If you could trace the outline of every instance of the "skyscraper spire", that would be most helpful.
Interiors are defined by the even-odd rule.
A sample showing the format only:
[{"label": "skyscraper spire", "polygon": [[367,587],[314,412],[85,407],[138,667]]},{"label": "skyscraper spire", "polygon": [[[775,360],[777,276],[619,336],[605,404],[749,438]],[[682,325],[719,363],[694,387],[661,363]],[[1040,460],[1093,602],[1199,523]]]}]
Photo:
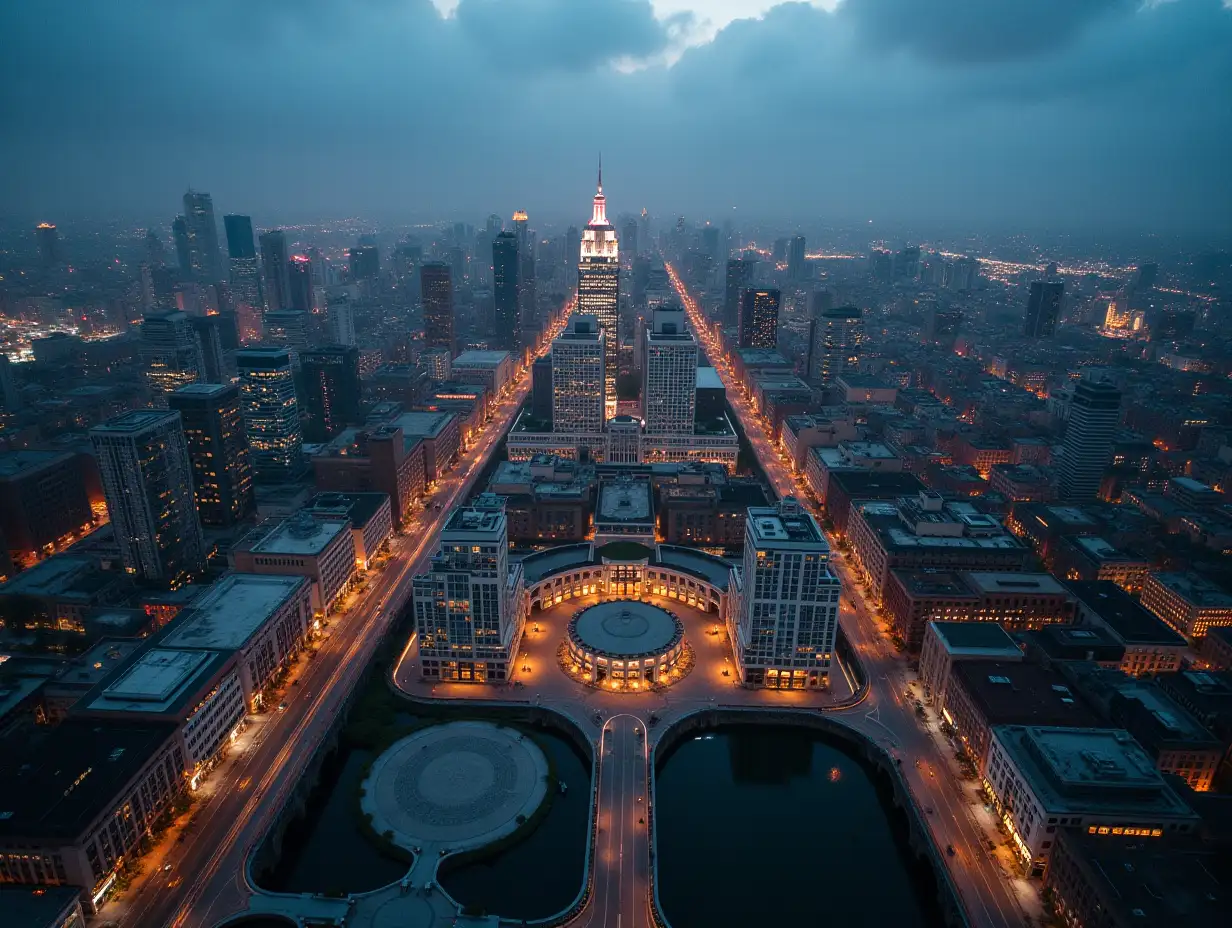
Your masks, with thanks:
[{"label": "skyscraper spire", "polygon": [[590,226],[607,226],[606,209],[605,196],[603,192],[602,181],[602,162],[600,153],[599,160],[597,190],[593,200],[593,208]]},{"label": "skyscraper spire", "polygon": [[600,152],[598,162],[598,176],[597,189],[598,193],[602,194],[602,157]]}]

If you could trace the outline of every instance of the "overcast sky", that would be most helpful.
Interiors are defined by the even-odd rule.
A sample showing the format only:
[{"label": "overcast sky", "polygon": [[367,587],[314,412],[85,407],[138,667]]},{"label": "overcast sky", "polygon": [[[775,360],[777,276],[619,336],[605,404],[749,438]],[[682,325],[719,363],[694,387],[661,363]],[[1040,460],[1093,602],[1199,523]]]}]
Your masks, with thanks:
[{"label": "overcast sky", "polygon": [[1232,222],[1232,13],[1222,0],[838,0],[776,5],[760,0],[16,0],[0,4],[0,212],[53,220],[80,216],[166,219],[188,185],[213,193],[217,210],[273,217],[473,218],[525,208],[535,217],[585,219],[598,153],[603,152],[609,210],[720,219],[732,216],[960,224],[986,229],[1038,228],[1227,234]]}]

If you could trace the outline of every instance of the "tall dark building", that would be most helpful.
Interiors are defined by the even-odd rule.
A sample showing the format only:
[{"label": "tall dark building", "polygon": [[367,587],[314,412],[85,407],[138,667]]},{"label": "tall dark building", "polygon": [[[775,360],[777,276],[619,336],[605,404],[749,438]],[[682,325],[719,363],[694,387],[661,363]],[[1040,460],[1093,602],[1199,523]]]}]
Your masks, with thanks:
[{"label": "tall dark building", "polygon": [[36,228],[36,236],[40,255],[40,259],[44,266],[54,266],[59,264],[61,259],[59,250],[58,231],[55,225],[45,222],[39,224]]},{"label": "tall dark building", "polygon": [[517,346],[517,335],[519,323],[520,271],[519,245],[517,235],[511,231],[502,231],[492,241],[496,344],[500,349],[515,351]]},{"label": "tall dark building", "polygon": [[1063,454],[1057,469],[1059,499],[1066,501],[1090,501],[1097,496],[1106,469],[1112,461],[1114,436],[1120,421],[1120,391],[1107,382],[1081,380],[1076,385],[1062,445]]},{"label": "tall dark building", "polygon": [[740,304],[742,291],[748,286],[753,274],[754,262],[745,259],[736,258],[727,260],[724,301],[724,306],[722,322],[725,327],[733,327],[739,325],[740,319]]},{"label": "tall dark building", "polygon": [[238,314],[259,313],[265,310],[259,262],[256,250],[251,218],[243,215],[225,215],[224,226],[228,248],[231,296]]},{"label": "tall dark building", "polygon": [[720,229],[708,225],[701,230],[702,252],[711,260],[713,266],[717,266],[725,256],[725,249],[721,249],[720,240]]},{"label": "tall dark building", "polygon": [[1044,338],[1053,336],[1060,314],[1064,290],[1064,281],[1060,280],[1032,281],[1024,322],[1024,336],[1028,338]]},{"label": "tall dark building", "polygon": [[927,341],[946,349],[952,349],[954,345],[963,320],[963,313],[957,309],[943,309],[934,303],[928,314],[925,336]]},{"label": "tall dark building", "polygon": [[306,255],[293,255],[290,260],[288,267],[288,279],[289,283],[288,296],[291,310],[307,313],[312,313],[314,298],[312,263]]},{"label": "tall dark building", "polygon": [[351,280],[374,280],[379,278],[380,272],[379,250],[375,244],[362,244],[350,249],[348,255],[348,264]]},{"label": "tall dark building", "polygon": [[636,219],[629,219],[621,227],[620,241],[626,258],[630,262],[639,254],[638,225]]},{"label": "tall dark building", "polygon": [[750,288],[743,291],[740,303],[740,328],[739,346],[743,348],[761,348],[774,349],[777,344],[777,333],[780,298],[780,291],[775,288]]},{"label": "tall dark building", "polygon": [[178,264],[182,275],[192,275],[192,263],[187,222],[184,216],[177,216],[174,220],[172,226]]},{"label": "tall dark building", "polygon": [[192,470],[195,500],[201,524],[214,526],[232,526],[244,519],[254,510],[253,477],[249,447],[242,419],[239,386],[219,383],[199,383],[180,388],[168,396],[168,406],[179,412]]},{"label": "tall dark building", "polygon": [[893,275],[896,280],[912,281],[918,279],[920,275],[920,268],[921,250],[919,246],[906,246],[893,257]]},{"label": "tall dark building", "polygon": [[230,378],[224,362],[224,350],[229,346],[225,343],[235,339],[228,339],[224,334],[225,325],[234,323],[220,314],[194,317],[190,317],[190,323],[200,343],[202,364],[201,378],[204,382],[214,384],[227,382]]},{"label": "tall dark building", "polygon": [[806,277],[806,240],[804,236],[798,234],[793,236],[789,243],[787,263],[788,263],[788,274],[790,279],[799,281]]},{"label": "tall dark building", "polygon": [[274,230],[261,234],[260,243],[261,257],[265,281],[266,308],[273,311],[290,309],[289,254],[285,234],[282,230]]},{"label": "tall dark building", "polygon": [[573,287],[577,282],[577,275],[576,268],[573,263],[573,256],[578,255],[580,250],[580,234],[578,229],[572,225],[567,228],[565,235],[565,256],[566,278],[568,283]]},{"label": "tall dark building", "polygon": [[190,264],[193,276],[200,280],[213,283],[224,279],[223,267],[211,194],[191,191],[184,193],[183,201],[189,250]]},{"label": "tall dark building", "polygon": [[444,348],[453,354],[455,350],[454,337],[453,296],[451,273],[449,265],[439,261],[425,262],[420,269],[421,300],[422,304],[426,348]]},{"label": "tall dark building", "polygon": [[553,397],[552,366],[551,355],[547,354],[536,359],[532,366],[531,414],[535,419],[548,423],[549,427],[552,420]]},{"label": "tall dark building", "polygon": [[304,439],[311,442],[324,442],[336,436],[348,425],[359,422],[361,390],[358,347],[334,345],[303,352],[300,356],[301,370],[305,404]]}]

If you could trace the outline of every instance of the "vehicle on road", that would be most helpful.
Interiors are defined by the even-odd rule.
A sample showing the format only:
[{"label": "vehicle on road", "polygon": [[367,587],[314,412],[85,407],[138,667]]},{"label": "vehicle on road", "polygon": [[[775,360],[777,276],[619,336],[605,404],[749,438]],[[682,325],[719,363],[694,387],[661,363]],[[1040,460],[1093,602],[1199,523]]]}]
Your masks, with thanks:
[{"label": "vehicle on road", "polygon": [[952,844],[948,844],[946,848],[947,855],[953,857],[956,853],[954,846]]}]

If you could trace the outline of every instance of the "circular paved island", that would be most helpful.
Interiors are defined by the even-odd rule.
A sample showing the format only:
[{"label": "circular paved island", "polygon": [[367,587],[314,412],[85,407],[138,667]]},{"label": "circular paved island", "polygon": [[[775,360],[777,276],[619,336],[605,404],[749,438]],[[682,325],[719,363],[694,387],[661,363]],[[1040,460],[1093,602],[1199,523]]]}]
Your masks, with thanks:
[{"label": "circular paved island", "polygon": [[520,731],[484,722],[454,722],[425,729],[398,741],[376,759],[364,784],[361,806],[377,833],[392,832],[392,841],[408,849],[433,847],[455,851],[480,847],[512,833],[536,811],[546,795],[549,775],[548,761],[537,745]]},{"label": "circular paved island", "polygon": [[575,613],[569,623],[567,640],[569,668],[577,677],[593,684],[637,687],[643,684],[665,684],[670,682],[679,663],[686,653],[683,623],[673,613],[648,603],[630,600],[616,600],[597,604]]}]

